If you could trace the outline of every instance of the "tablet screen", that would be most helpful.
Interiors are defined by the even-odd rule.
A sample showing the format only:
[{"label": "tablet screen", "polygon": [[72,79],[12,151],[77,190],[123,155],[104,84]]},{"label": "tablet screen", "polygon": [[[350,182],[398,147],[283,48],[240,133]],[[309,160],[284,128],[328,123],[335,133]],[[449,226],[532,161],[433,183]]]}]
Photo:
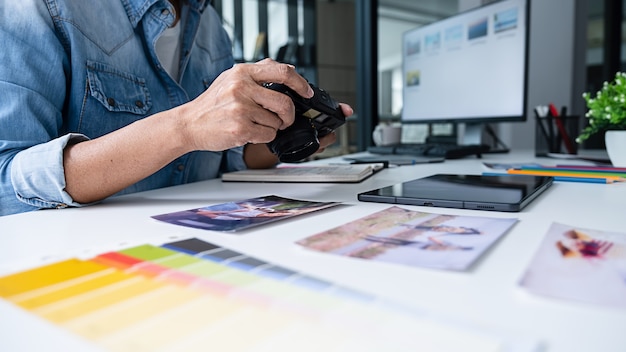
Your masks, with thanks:
[{"label": "tablet screen", "polygon": [[552,177],[517,175],[462,175],[438,174],[362,193],[357,196],[360,201],[456,208],[503,211],[519,211],[554,182]]}]

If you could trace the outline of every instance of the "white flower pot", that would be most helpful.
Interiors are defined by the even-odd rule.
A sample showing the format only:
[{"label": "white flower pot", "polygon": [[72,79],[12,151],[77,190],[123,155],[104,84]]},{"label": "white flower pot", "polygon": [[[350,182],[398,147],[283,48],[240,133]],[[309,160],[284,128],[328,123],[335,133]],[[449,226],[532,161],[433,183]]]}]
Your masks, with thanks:
[{"label": "white flower pot", "polygon": [[608,155],[614,167],[626,167],[626,130],[610,130],[606,131],[605,138],[605,143]]}]

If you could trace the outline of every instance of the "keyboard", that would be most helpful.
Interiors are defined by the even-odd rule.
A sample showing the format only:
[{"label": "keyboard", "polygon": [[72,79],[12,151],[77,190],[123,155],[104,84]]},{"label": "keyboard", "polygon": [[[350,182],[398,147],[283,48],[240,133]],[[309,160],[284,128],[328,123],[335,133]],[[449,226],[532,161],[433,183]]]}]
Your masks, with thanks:
[{"label": "keyboard", "polygon": [[479,157],[484,153],[489,151],[490,147],[487,145],[482,144],[466,145],[461,145],[441,143],[420,143],[418,144],[403,144],[384,146],[372,146],[368,147],[368,152],[375,154],[389,154],[406,155],[443,157],[447,159],[456,159],[468,156],[475,155]]}]

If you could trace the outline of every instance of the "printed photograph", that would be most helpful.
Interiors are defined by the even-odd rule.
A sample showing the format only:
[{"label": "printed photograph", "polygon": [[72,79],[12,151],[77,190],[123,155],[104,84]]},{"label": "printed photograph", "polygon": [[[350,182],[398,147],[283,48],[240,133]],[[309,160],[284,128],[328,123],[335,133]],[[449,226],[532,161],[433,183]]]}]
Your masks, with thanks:
[{"label": "printed photograph", "polygon": [[394,206],[384,210],[324,232],[306,238],[296,243],[312,250],[362,259],[388,262],[418,267],[458,270],[465,270],[499,238],[511,228],[518,220],[513,218],[495,218],[434,214],[409,210]]},{"label": "printed photograph", "polygon": [[607,232],[596,230],[579,228],[558,223],[553,223],[550,228],[520,283],[524,287],[530,291],[541,295],[602,305],[613,307],[626,308],[626,233]]},{"label": "printed photograph", "polygon": [[336,202],[318,202],[290,199],[272,195],[233,202],[222,203],[199,208],[153,216],[154,219],[173,224],[201,229],[217,231],[237,231],[313,212],[340,204]]}]

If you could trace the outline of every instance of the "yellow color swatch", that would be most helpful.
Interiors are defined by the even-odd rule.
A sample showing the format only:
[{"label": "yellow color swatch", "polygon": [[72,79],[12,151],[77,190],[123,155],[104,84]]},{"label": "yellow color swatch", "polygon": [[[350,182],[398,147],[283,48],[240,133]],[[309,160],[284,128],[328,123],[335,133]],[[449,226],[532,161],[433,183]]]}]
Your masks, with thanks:
[{"label": "yellow color swatch", "polygon": [[0,278],[0,297],[8,298],[12,296],[58,283],[109,268],[106,266],[89,261],[84,261],[76,259],[71,259],[35,269]]},{"label": "yellow color swatch", "polygon": [[88,314],[82,315],[64,324],[65,327],[89,339],[97,339],[112,333],[126,328],[144,320],[148,320],[155,316],[165,313],[169,310],[201,296],[201,292],[186,288],[174,285],[166,286],[132,297],[113,305],[109,305],[103,309],[94,311]]},{"label": "yellow color swatch", "polygon": [[62,300],[50,305],[44,306],[34,310],[33,312],[55,323],[63,323],[67,321],[125,300],[159,288],[168,284],[151,279],[147,279],[137,275],[136,277],[97,289],[87,293]]},{"label": "yellow color swatch", "polygon": [[63,285],[59,284],[36,290],[23,294],[15,296],[10,300],[26,309],[34,309],[89,292],[102,287],[126,280],[130,279],[133,275],[127,274],[114,269],[109,269],[68,281],[65,281]]}]

